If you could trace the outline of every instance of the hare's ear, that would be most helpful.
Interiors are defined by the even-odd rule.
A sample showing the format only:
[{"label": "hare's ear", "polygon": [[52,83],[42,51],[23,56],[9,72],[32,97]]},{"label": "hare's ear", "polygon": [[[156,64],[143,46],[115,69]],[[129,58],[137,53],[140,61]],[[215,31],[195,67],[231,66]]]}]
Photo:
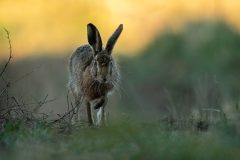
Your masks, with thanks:
[{"label": "hare's ear", "polygon": [[93,48],[96,54],[97,53],[99,52],[102,51],[102,42],[100,34],[97,28],[91,23],[90,22],[87,26],[88,41],[89,43]]},{"label": "hare's ear", "polygon": [[119,26],[109,39],[106,46],[106,50],[107,50],[110,55],[112,51],[117,40],[121,33],[123,29],[123,25],[121,23]]}]

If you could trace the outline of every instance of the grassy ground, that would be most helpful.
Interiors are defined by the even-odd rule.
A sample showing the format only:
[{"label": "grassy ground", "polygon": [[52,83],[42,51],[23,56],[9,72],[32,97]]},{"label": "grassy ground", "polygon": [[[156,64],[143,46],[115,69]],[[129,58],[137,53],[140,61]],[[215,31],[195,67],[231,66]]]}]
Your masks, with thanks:
[{"label": "grassy ground", "polygon": [[215,127],[203,132],[195,130],[178,130],[167,127],[159,122],[148,122],[148,123],[129,121],[122,121],[103,128],[81,128],[77,130],[73,129],[65,133],[59,132],[59,130],[49,128],[41,124],[36,124],[36,127],[30,128],[20,124],[6,124],[5,128],[0,133],[0,139],[1,147],[0,154],[1,160],[18,159],[74,159],[102,159],[106,160],[111,159],[117,159],[121,160],[126,159],[206,159],[238,159],[240,155],[240,138],[236,126],[226,124]]}]

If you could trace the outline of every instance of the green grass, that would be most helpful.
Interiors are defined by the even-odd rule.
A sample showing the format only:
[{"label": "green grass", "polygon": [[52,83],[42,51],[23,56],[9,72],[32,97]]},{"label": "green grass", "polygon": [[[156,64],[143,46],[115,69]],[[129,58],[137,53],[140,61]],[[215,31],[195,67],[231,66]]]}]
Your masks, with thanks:
[{"label": "green grass", "polygon": [[193,131],[189,130],[175,130],[164,127],[161,123],[153,122],[148,122],[148,123],[128,121],[129,122],[121,122],[113,124],[107,127],[99,128],[82,128],[66,133],[60,133],[55,129],[51,129],[38,123],[33,129],[19,124],[6,124],[5,129],[0,132],[1,149],[0,154],[1,160],[16,159],[72,159],[117,159],[121,160],[126,159],[206,159],[238,159],[240,155],[240,139],[237,128],[234,126],[220,126],[213,128],[206,132]]}]

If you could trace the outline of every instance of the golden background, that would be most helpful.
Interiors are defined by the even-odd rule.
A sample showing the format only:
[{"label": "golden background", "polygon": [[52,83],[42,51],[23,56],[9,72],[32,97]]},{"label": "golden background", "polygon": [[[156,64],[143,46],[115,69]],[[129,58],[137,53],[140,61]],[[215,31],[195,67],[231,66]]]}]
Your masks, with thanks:
[{"label": "golden background", "polygon": [[[100,30],[103,40],[106,44],[107,39],[120,23],[124,23],[124,31],[115,49],[117,53],[128,55],[132,55],[145,47],[150,42],[154,39],[155,35],[166,29],[174,30],[178,29],[187,22],[203,19],[220,19],[225,21],[238,29],[240,28],[240,1],[236,0],[146,0],[123,0],[119,1],[115,0],[29,0],[0,0],[0,28],[6,28],[10,31],[13,47],[14,57],[18,59],[28,56],[59,54],[69,54],[77,47],[82,44],[87,43],[86,34],[86,25],[90,22],[94,23]],[[8,52],[8,45],[5,36],[4,30],[0,30],[0,57],[6,57]]]}]

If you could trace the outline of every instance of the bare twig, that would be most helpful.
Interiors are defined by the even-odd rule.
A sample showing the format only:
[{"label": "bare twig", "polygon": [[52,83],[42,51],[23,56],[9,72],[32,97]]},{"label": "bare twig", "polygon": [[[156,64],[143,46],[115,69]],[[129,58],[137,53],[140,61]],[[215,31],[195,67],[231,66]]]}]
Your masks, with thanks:
[{"label": "bare twig", "polygon": [[9,32],[5,27],[4,30],[6,32],[9,45],[9,56],[8,60],[4,66],[1,72],[0,71],[0,76],[1,78],[6,69],[8,65],[9,64],[12,57],[12,47],[10,37],[10,33]]},{"label": "bare twig", "polygon": [[22,113],[24,116],[24,113],[20,105],[15,97],[11,97],[16,104],[19,109]]},{"label": "bare twig", "polygon": [[43,100],[36,103],[39,105],[35,107],[33,111],[36,112],[47,102],[48,93]]},{"label": "bare twig", "polygon": [[6,88],[2,90],[0,94],[0,97],[4,94],[7,89]]},{"label": "bare twig", "polygon": [[80,109],[77,107],[81,106],[83,100],[82,100],[79,102],[80,103],[74,106],[71,104],[71,109],[69,110],[64,114],[63,115],[57,114],[59,117],[58,119],[52,121],[51,123],[56,123],[61,121],[65,119],[67,116],[72,118],[74,114],[77,114],[73,111],[75,111],[75,109]]},{"label": "bare twig", "polygon": [[[37,103],[22,103],[21,106],[26,106],[35,105],[39,105],[39,102],[35,102]],[[47,100],[43,103],[46,104],[54,101],[57,99],[49,99],[51,100]],[[17,107],[18,105],[17,104],[13,104],[13,105],[10,106],[12,107]],[[20,104],[19,103],[19,105],[20,105]]]},{"label": "bare twig", "polygon": [[67,116],[73,112],[77,107],[76,105],[75,107],[70,110],[63,115],[61,116],[60,114],[56,114],[60,117],[57,119],[52,121],[51,123],[55,123],[61,121],[62,120]]},{"label": "bare twig", "polygon": [[12,84],[14,84],[18,82],[31,75],[38,69],[42,66],[41,65],[39,66],[38,66],[31,71],[26,73],[12,82]]}]

